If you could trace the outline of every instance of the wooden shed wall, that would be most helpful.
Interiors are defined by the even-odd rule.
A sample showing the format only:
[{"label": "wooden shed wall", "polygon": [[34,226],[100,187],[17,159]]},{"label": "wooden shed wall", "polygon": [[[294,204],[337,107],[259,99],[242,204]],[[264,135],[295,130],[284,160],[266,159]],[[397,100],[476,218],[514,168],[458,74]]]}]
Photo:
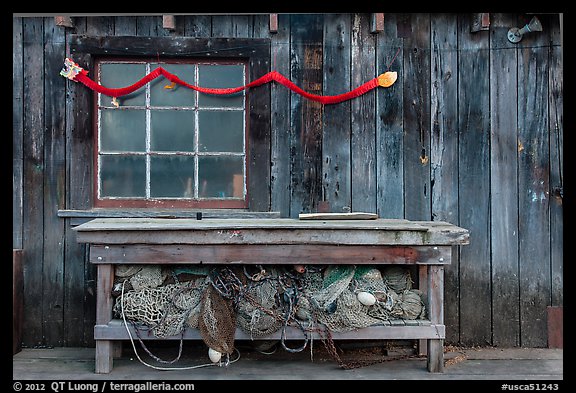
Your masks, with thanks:
[{"label": "wooden shed wall", "polygon": [[91,167],[74,159],[91,153],[89,124],[77,124],[75,95],[70,83],[60,76],[71,33],[99,36],[167,36],[263,38],[271,39],[270,66],[310,92],[321,94],[338,94],[355,87],[389,69],[399,72],[396,84],[334,106],[324,106],[304,99],[278,84],[271,84],[271,210],[288,217],[329,207],[331,211],[376,211],[381,217],[448,221],[471,230],[471,244],[461,248],[446,272],[445,316],[448,344],[544,347],[547,343],[546,306],[563,306],[563,231],[562,208],[563,166],[563,83],[560,26],[558,14],[538,14],[544,31],[526,35],[520,43],[512,44],[505,38],[509,27],[524,25],[533,15],[521,14],[491,14],[489,31],[471,32],[471,14],[415,14],[385,14],[384,31],[371,33],[371,14],[279,14],[277,33],[270,33],[268,15],[178,15],[175,30],[163,29],[162,16],[73,16],[74,27],[55,26],[54,17],[13,17],[13,248],[23,248],[24,290],[24,346],[91,346],[95,313],[95,269],[88,263],[86,246],[76,243],[70,220],[57,214],[64,209],[91,209]]}]

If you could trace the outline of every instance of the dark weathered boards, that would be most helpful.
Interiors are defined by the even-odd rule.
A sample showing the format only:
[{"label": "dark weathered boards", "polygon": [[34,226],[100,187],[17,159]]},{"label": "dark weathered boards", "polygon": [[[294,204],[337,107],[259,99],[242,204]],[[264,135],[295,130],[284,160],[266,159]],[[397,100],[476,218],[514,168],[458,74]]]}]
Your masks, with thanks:
[{"label": "dark weathered boards", "polygon": [[[379,217],[446,221],[470,229],[470,245],[457,251],[445,271],[445,314],[448,343],[546,346],[546,307],[563,305],[563,55],[559,14],[490,13],[489,30],[471,32],[471,13],[385,13],[383,31],[371,32],[371,13],[345,14],[278,14],[278,33],[269,32],[269,15],[176,15],[174,31],[163,28],[162,15],[114,15],[72,16],[74,27],[56,26],[53,16],[13,14],[13,247],[23,249],[25,300],[23,344],[31,347],[44,345],[93,346],[96,273],[86,246],[78,243],[72,227],[94,217],[110,215],[153,216],[164,212],[93,210],[93,118],[91,109],[92,93],[82,85],[63,79],[58,72],[66,56],[92,71],[91,57],[70,52],[72,36],[84,35],[102,43],[111,37],[166,38],[174,43],[183,38],[231,39],[230,48],[239,40],[270,39],[262,69],[277,70],[308,91],[319,94],[341,92],[389,70],[398,72],[398,81],[389,88],[379,88],[346,104],[326,108],[304,99],[277,83],[248,93],[254,106],[260,109],[250,121],[261,121],[260,115],[270,115],[270,126],[261,136],[270,141],[255,145],[254,158],[270,158],[266,165],[251,162],[252,182],[260,182],[267,191],[252,202],[267,213],[287,217],[328,208],[329,212],[345,212],[350,200],[352,211],[378,212]],[[526,34],[518,45],[506,39],[508,28],[526,24],[536,14],[544,31]],[[194,216],[197,211],[175,212],[175,216]],[[153,47],[154,55],[162,56],[162,47]]]}]

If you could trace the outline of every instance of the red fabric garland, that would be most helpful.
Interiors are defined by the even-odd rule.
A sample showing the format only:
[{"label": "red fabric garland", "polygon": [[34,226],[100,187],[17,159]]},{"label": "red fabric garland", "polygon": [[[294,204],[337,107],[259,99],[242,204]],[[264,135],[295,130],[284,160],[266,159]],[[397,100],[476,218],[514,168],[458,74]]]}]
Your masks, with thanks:
[{"label": "red fabric garland", "polygon": [[259,86],[272,81],[276,81],[298,94],[308,99],[319,102],[323,104],[336,104],[362,95],[380,85],[377,77],[350,91],[339,95],[325,96],[308,93],[300,88],[291,81],[276,71],[270,72],[252,82],[240,87],[230,88],[206,88],[192,85],[182,80],[177,76],[167,71],[163,67],[159,67],[132,85],[121,88],[107,88],[90,79],[87,75],[87,71],[83,70],[73,77],[74,80],[82,83],[91,89],[111,97],[121,97],[130,94],[161,75],[168,79],[169,81],[192,89],[207,94],[224,95],[236,93],[249,88]]}]

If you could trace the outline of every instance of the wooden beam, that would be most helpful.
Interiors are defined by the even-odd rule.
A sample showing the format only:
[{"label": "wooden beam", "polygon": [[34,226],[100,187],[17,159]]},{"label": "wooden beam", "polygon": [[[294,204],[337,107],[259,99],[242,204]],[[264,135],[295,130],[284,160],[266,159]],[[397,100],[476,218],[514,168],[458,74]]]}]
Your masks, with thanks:
[{"label": "wooden beam", "polygon": [[378,33],[383,31],[384,29],[384,13],[372,13],[371,16],[371,32],[374,33]]},{"label": "wooden beam", "polygon": [[278,14],[277,14],[274,13],[269,15],[269,29],[270,33],[277,33],[278,31]]},{"label": "wooden beam", "polygon": [[173,15],[164,15],[162,16],[163,20],[163,28],[168,30],[172,30],[172,31],[176,29],[175,20],[175,16]]},{"label": "wooden beam", "polygon": [[68,27],[70,28],[74,27],[74,24],[70,16],[56,16],[54,17],[55,25],[60,26]]}]

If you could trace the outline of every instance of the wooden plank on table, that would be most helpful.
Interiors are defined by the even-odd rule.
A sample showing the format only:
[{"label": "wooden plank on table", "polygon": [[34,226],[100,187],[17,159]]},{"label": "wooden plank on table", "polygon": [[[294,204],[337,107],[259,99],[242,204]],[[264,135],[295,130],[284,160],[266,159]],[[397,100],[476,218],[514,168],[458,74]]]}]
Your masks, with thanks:
[{"label": "wooden plank on table", "polygon": [[298,217],[301,220],[368,220],[377,219],[378,215],[374,213],[358,212],[351,212],[349,213],[300,213]]},{"label": "wooden plank on table", "polygon": [[[457,15],[442,13],[431,18],[431,89],[431,143],[430,147],[432,219],[458,224],[458,146],[457,121],[458,115],[457,94],[458,68]],[[456,252],[450,265],[445,268],[445,323],[447,327],[447,342],[458,343],[459,323],[459,294],[460,290],[458,270],[459,266],[458,253]]]},{"label": "wooden plank on table", "polygon": [[[351,175],[351,211],[362,211],[375,213],[377,209],[377,168],[376,145],[376,92],[372,91],[354,99],[350,102],[351,116],[351,139],[350,143]],[[352,14],[351,41],[351,87],[354,88],[373,78],[376,74],[376,50],[377,36],[370,32],[369,14]]]},{"label": "wooden plank on table", "polygon": [[491,343],[491,302],[490,245],[490,117],[489,86],[490,78],[489,32],[484,30],[470,35],[469,28],[469,14],[458,14],[458,40],[461,53],[466,55],[459,55],[458,76],[459,172],[459,207],[460,225],[470,230],[470,245],[460,250],[460,343],[467,345],[485,345]]},{"label": "wooden plank on table", "polygon": [[[336,340],[349,339],[366,339],[368,340],[379,339],[385,340],[390,338],[394,340],[428,338],[440,339],[444,338],[445,330],[444,325],[438,325],[431,324],[419,326],[395,326],[389,325],[383,326],[379,325],[371,326],[367,328],[341,332],[331,332],[332,338]],[[129,338],[126,328],[122,319],[114,319],[109,324],[103,325],[96,325],[94,329],[94,333],[97,340],[124,340]],[[156,339],[152,330],[141,330],[137,332],[135,328],[128,321],[128,328],[133,338],[140,336],[142,340]],[[287,326],[285,339],[290,340],[303,340],[303,334],[299,327]],[[184,339],[202,339],[198,329],[191,328],[187,328],[184,333]],[[237,327],[234,338],[240,340],[252,340],[250,333],[246,333],[241,329]],[[261,338],[264,339],[280,339],[281,335],[280,331]],[[318,332],[308,332],[310,338],[318,339],[323,338]],[[181,335],[165,337],[166,340],[179,340]]]},{"label": "wooden plank on table", "polygon": [[65,30],[55,25],[53,18],[44,18],[44,55],[45,85],[44,94],[45,136],[44,153],[45,161],[44,168],[45,172],[44,189],[44,220],[43,291],[42,305],[43,311],[44,335],[48,344],[54,346],[62,346],[64,341],[64,262],[64,221],[57,216],[58,208],[65,208],[65,195],[66,169],[65,152],[66,146],[65,123],[66,108],[62,103],[62,97],[67,81],[59,75],[66,52],[65,41]]},{"label": "wooden plank on table", "polygon": [[[319,203],[322,197],[322,119],[323,107],[320,103],[306,99],[295,93],[290,92],[290,134],[291,186],[290,213],[291,217],[296,217],[299,213],[317,211]],[[290,80],[309,93],[322,95],[323,70],[322,66],[323,20],[323,14],[291,14],[290,19]]]},{"label": "wooden plank on table", "polygon": [[563,137],[563,62],[561,26],[560,18],[562,18],[562,14],[558,17],[554,16],[549,19],[550,39],[551,44],[549,70],[549,105],[550,153],[550,226],[551,248],[551,305],[558,306],[563,306],[563,238],[564,234],[563,227],[563,179],[564,171],[563,164],[564,160]]},{"label": "wooden plank on table", "polygon": [[388,88],[380,88],[376,90],[376,142],[377,212],[380,217],[393,218],[404,218],[404,157],[403,136],[404,132],[403,119],[403,98],[404,90],[402,84],[404,78],[403,53],[403,39],[399,35],[397,29],[399,14],[389,13],[384,27],[384,31],[378,34],[376,50],[377,76],[389,70],[398,72],[398,82]]},{"label": "wooden plank on table", "polygon": [[[545,347],[547,343],[546,330],[546,307],[550,305],[551,289],[550,254],[550,185],[549,158],[550,141],[548,96],[549,92],[549,56],[550,30],[546,29],[537,34],[525,35],[518,45],[518,80],[524,82],[518,84],[518,190],[519,200],[518,211],[520,302],[520,346]],[[551,15],[542,16],[542,24],[546,26]]]},{"label": "wooden plank on table", "polygon": [[404,76],[400,82],[404,90],[403,101],[403,123],[404,133],[403,146],[404,154],[403,158],[404,182],[404,217],[408,219],[422,219],[427,220],[431,218],[430,172],[430,59],[430,14],[415,13],[408,16],[412,30],[410,37],[404,38]]},{"label": "wooden plank on table", "polygon": [[[291,92],[282,85],[274,83],[271,87],[271,101],[270,105],[272,134],[271,141],[271,209],[280,212],[281,217],[290,217],[291,193],[291,177],[290,173],[291,163],[291,144],[290,117],[291,109],[289,104]],[[271,53],[272,69],[277,71],[283,75],[290,75],[290,24],[291,15],[285,14],[278,15],[279,23],[278,31],[271,38]]]},{"label": "wooden plank on table", "polygon": [[494,345],[514,347],[520,345],[520,321],[518,272],[518,188],[510,186],[518,183],[517,172],[517,114],[517,68],[518,58],[515,44],[507,39],[507,30],[517,23],[516,17],[510,14],[498,14],[493,15],[492,19],[490,41],[491,52],[490,59],[490,120],[491,132],[490,155],[490,175],[491,203],[490,212],[491,232],[490,236],[492,255],[491,279],[492,291],[492,314],[498,316],[507,316],[494,318],[492,322],[492,339]]},{"label": "wooden plank on table", "polygon": [[[351,132],[351,101],[345,101],[341,103],[323,106],[322,133],[322,201],[328,203],[331,212],[345,212],[351,210],[351,158],[350,154]],[[322,94],[328,96],[341,94],[351,89],[350,41],[351,27],[350,14],[331,14],[324,14],[323,63],[322,61],[323,89]]]},{"label": "wooden plank on table", "polygon": [[97,264],[123,263],[140,264],[272,264],[379,264],[439,264],[450,263],[449,253],[450,247],[430,247],[362,245],[309,245],[305,244],[285,245],[251,244],[235,245],[231,244],[209,245],[164,244],[160,245],[143,244],[119,245],[107,244],[109,245],[91,245],[90,250],[90,262]]},{"label": "wooden plank on table", "polygon": [[[66,191],[66,207],[70,209],[88,209],[92,207],[92,168],[93,146],[93,132],[91,120],[91,105],[93,97],[90,90],[72,81],[66,80],[66,87]],[[85,271],[87,246],[76,242],[75,233],[68,224],[68,220],[65,220],[64,280],[65,284],[64,293],[64,346],[86,346],[91,335],[88,326],[84,323],[85,316],[89,319],[95,319],[85,314],[86,305]],[[91,69],[92,63],[89,55],[76,53],[73,60],[86,69]],[[74,32],[81,35],[86,33],[87,17],[80,17],[75,20],[76,27]],[[67,34],[66,39],[70,40],[71,35]],[[69,50],[74,51],[73,44]]]},{"label": "wooden plank on table", "polygon": [[44,60],[43,41],[43,18],[39,17],[23,18],[23,32],[22,36],[24,65],[23,70],[23,170],[23,248],[25,252],[23,256],[24,292],[24,317],[23,344],[27,346],[44,345],[44,339],[42,307],[43,289],[42,271],[43,267],[44,228],[43,224],[44,214],[43,210],[44,159],[44,128],[45,124],[44,111],[44,81],[45,73],[38,71],[43,69]]},{"label": "wooden plank on table", "polygon": [[13,172],[13,206],[12,210],[13,214],[13,248],[21,249],[23,246],[22,242],[23,222],[23,151],[24,147],[23,142],[24,124],[23,101],[24,96],[23,85],[23,69],[24,65],[23,50],[23,18],[14,16],[13,21],[13,94],[12,102],[13,104],[13,125],[12,138],[13,148],[12,152]]}]

